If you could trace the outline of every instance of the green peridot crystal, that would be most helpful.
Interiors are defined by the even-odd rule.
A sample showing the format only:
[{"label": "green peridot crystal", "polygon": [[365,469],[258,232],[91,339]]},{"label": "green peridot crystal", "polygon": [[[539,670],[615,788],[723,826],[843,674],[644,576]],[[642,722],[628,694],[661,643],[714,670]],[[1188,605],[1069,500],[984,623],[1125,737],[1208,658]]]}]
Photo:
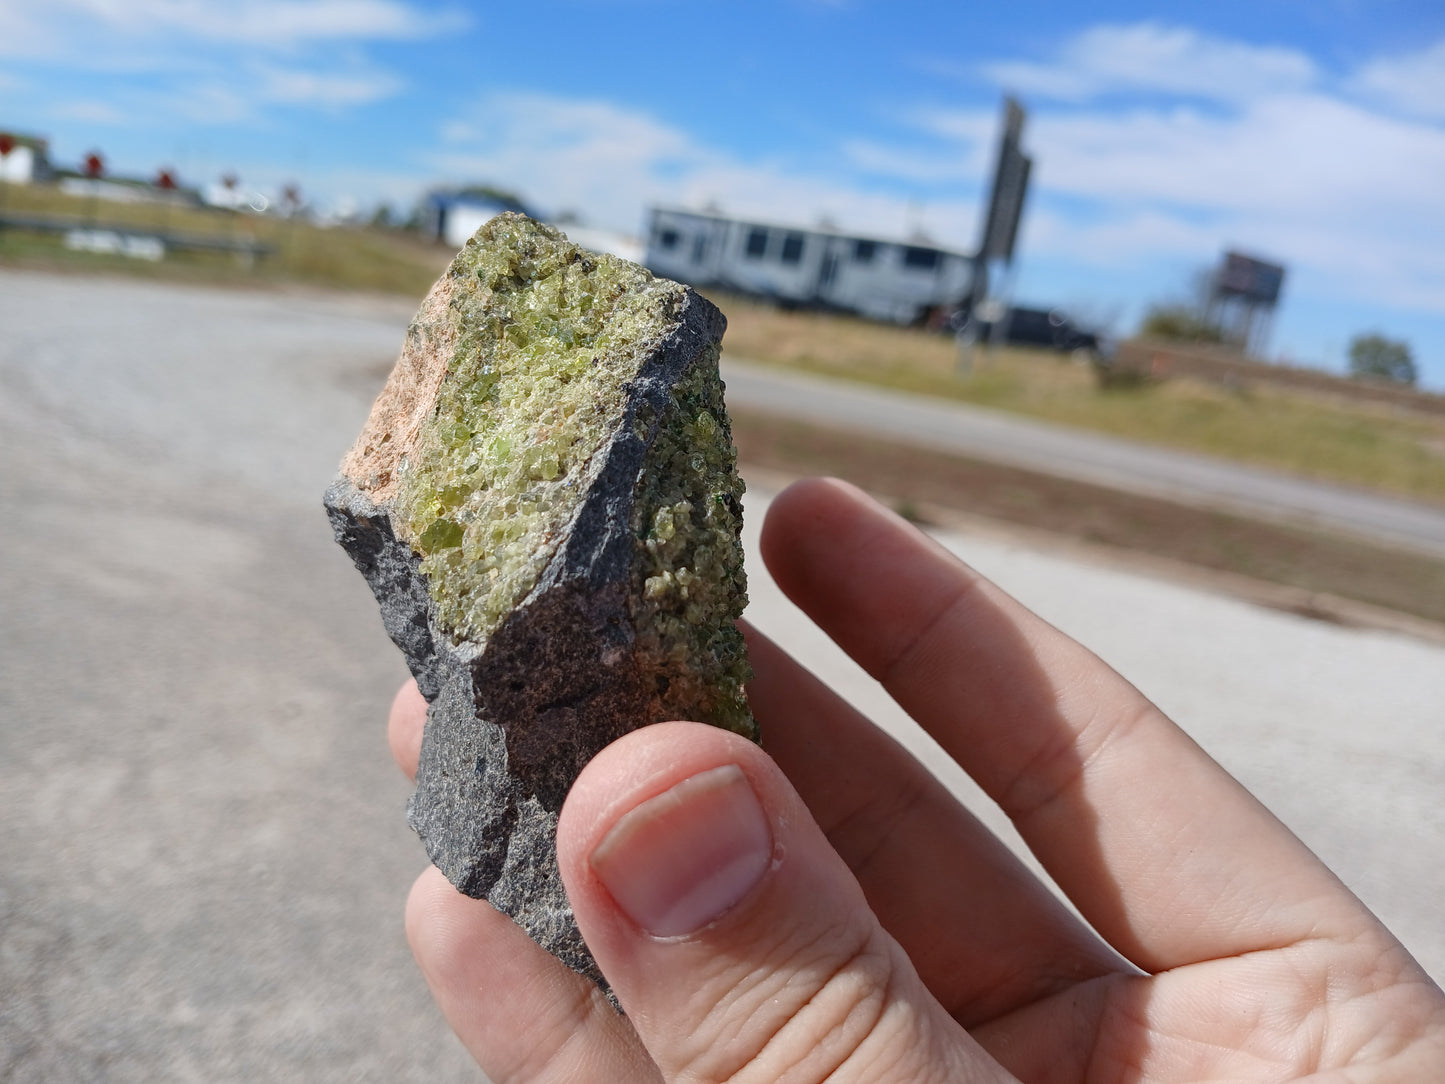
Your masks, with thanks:
[{"label": "green peridot crystal", "polygon": [[[556,231],[517,214],[493,219],[468,241],[446,272],[455,345],[431,415],[399,468],[396,506],[406,535],[418,551],[441,629],[459,641],[483,642],[539,582],[587,491],[590,465],[624,422],[629,392],[644,362],[677,318],[687,289],[616,257],[585,252]],[[689,716],[752,735],[754,726],[742,689],[750,673],[735,622],[746,600],[740,534],[740,484],[717,378],[717,343],[678,383],[662,419],[636,418],[639,437],[655,429],[629,523],[637,543],[630,606],[639,643],[668,684],[668,700]],[[413,326],[412,334],[435,334],[438,329]]]},{"label": "green peridot crystal", "polygon": [[457,325],[455,347],[432,414],[401,470],[398,507],[429,578],[442,626],[460,639],[484,639],[531,588],[557,547],[559,532],[580,501],[579,476],[620,420],[627,381],[637,375],[640,341],[658,322],[657,309],[677,310],[682,286],[654,279],[643,269],[611,257],[586,254],[537,223],[514,218],[493,220],[465,245],[445,275],[452,286],[449,316]]}]

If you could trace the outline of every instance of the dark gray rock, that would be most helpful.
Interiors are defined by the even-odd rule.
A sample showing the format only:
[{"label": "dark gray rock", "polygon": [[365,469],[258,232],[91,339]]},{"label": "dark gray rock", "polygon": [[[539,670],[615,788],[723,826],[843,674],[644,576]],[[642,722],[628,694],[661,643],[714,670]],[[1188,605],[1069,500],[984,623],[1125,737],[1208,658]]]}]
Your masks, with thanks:
[{"label": "dark gray rock", "polygon": [[[542,575],[518,605],[482,640],[459,638],[443,625],[419,547],[409,540],[389,473],[344,468],[324,499],[336,535],[377,596],[385,629],[401,650],[429,705],[416,788],[407,814],[432,860],[461,892],[490,901],[572,969],[607,987],[578,931],[556,867],[556,818],[572,782],[597,751],[633,728],[670,718],[698,718],[757,737],[740,690],[747,667],[734,621],[743,607],[739,492],[716,364],[724,318],[710,303],[688,290],[625,387],[621,417],[575,477],[585,488]],[[647,578],[706,561],[727,547],[728,582],[694,594],[690,636],[698,657],[679,662],[664,633],[678,626],[688,596],[660,609]],[[665,546],[647,541],[658,508],[676,508],[679,495],[708,512],[709,528],[664,560]],[[694,479],[698,457],[678,453],[704,410],[722,426],[705,458],[713,467]],[[697,635],[697,599],[711,600],[701,636]]]}]

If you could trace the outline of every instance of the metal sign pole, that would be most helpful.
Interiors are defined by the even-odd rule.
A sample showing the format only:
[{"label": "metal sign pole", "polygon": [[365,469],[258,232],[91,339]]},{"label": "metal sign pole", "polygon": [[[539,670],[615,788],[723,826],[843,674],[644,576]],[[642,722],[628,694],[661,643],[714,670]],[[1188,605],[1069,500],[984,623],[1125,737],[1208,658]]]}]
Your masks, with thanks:
[{"label": "metal sign pole", "polygon": [[[988,349],[990,353],[1007,340],[1015,275],[1013,257],[1033,161],[1022,152],[1020,145],[1026,112],[1016,99],[1006,96],[992,187],[983,224],[983,233],[975,263],[975,272],[968,319],[960,336],[959,370],[966,372],[972,369],[978,324],[989,324]],[[989,274],[991,260],[1002,266],[996,277]],[[983,286],[982,297],[978,288],[981,278]]]}]

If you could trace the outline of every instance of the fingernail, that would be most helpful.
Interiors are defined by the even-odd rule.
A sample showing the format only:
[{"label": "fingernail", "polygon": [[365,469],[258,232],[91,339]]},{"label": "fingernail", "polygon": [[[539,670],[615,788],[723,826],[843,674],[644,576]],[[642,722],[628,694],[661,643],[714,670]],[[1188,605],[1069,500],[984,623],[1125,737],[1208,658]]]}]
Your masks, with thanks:
[{"label": "fingernail", "polygon": [[590,865],[617,903],[636,925],[656,936],[674,936],[698,930],[736,905],[759,881],[771,863],[773,847],[769,823],[743,771],[733,764],[694,775],[629,811],[610,830],[590,855]]}]

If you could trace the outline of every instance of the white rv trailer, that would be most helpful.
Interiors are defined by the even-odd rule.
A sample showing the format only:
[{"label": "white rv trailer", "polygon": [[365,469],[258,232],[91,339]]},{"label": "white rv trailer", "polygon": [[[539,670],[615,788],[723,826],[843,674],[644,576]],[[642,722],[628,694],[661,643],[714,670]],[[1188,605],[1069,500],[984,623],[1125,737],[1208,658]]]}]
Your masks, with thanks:
[{"label": "white rv trailer", "polygon": [[846,310],[875,319],[910,325],[938,307],[951,308],[965,301],[973,283],[973,258],[923,241],[898,241],[853,235],[827,229],[809,229],[656,206],[651,211],[644,263],[654,272],[698,286],[712,286],[775,299],[781,303]]}]

